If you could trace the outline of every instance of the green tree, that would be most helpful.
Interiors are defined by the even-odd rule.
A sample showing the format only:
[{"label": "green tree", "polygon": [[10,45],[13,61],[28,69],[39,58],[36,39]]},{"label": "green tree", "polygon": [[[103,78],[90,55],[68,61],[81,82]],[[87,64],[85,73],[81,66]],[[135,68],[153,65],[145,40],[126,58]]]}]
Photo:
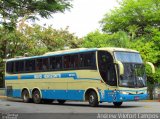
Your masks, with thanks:
[{"label": "green tree", "polygon": [[128,40],[129,38],[125,32],[121,31],[117,32],[118,33],[109,34],[105,33],[101,33],[101,32],[97,30],[97,31],[89,33],[89,35],[88,33],[86,37],[85,35],[82,46],[85,47],[129,47],[129,40]]},{"label": "green tree", "polygon": [[[80,47],[80,45],[82,41],[82,39],[80,39],[73,34],[68,31],[68,28],[64,29],[57,30],[51,27],[52,26],[47,27],[47,28],[36,25],[34,26],[23,25],[23,27],[19,26],[21,27],[21,30],[15,30],[11,31],[2,27],[0,27],[0,81],[2,81],[3,77],[4,68],[4,64],[3,59],[12,58],[16,56],[22,56],[26,53],[31,56],[36,55],[41,55],[45,53],[45,52],[49,52],[62,49],[65,47],[75,48]],[[0,83],[0,85],[1,87],[2,83]]]},{"label": "green tree", "polygon": [[97,30],[94,32],[90,32],[92,33],[87,34],[87,36],[85,36],[82,44],[82,47],[86,47],[88,48],[95,47],[99,47],[97,48],[102,47],[110,46],[110,44],[108,44],[108,39],[109,35],[108,34],[104,34]]},{"label": "green tree", "polygon": [[114,9],[109,12],[111,13],[107,13],[101,21],[102,25],[102,28],[104,32],[109,32],[113,33],[118,31],[120,30],[124,31],[129,32],[128,27],[133,26],[137,26],[138,28],[138,32],[137,30],[136,35],[141,35],[146,34],[145,30],[144,30],[147,26],[158,27],[160,26],[160,15],[159,17],[160,9],[160,0],[122,0],[120,3],[120,7]]},{"label": "green tree", "polygon": [[[32,19],[33,20],[38,19],[37,16],[39,16],[45,18],[49,18],[54,13],[60,12],[64,12],[66,9],[70,9],[72,6],[70,2],[70,0],[0,0],[0,15],[1,19],[0,24],[0,57],[0,79],[2,79],[3,78],[4,64],[1,59],[5,59],[9,57],[13,57],[18,55],[22,55],[26,52],[28,52],[32,55],[37,54],[41,54],[47,51],[48,51],[48,49],[44,43],[40,42],[36,42],[38,41],[34,38],[30,38],[32,37],[23,34],[26,27],[24,22],[28,19]],[[32,34],[27,34],[30,35]]]},{"label": "green tree", "polygon": [[46,27],[42,27],[38,25],[33,26],[35,27],[26,27],[24,31],[24,34],[35,41],[40,44],[47,48],[48,51],[52,51],[64,49],[65,47],[74,48],[81,47],[79,46],[82,41],[83,40],[77,37],[72,33],[71,34],[68,30],[68,28],[62,29],[57,30],[57,29],[52,28],[52,26]]},{"label": "green tree", "polygon": [[60,12],[64,12],[64,10],[71,8],[71,5],[70,0],[0,0],[0,5],[1,3],[0,10],[0,15],[2,18],[2,24],[8,28],[12,29],[16,27],[16,25],[18,22],[18,20],[25,19],[36,19],[38,15],[39,16],[42,16],[40,17],[46,18],[50,17],[52,14],[53,13]]},{"label": "green tree", "polygon": [[160,0],[123,0],[119,2],[119,7],[115,8],[105,15],[103,19],[102,19],[100,23],[101,23],[103,33],[89,33],[84,39],[83,46],[90,47],[94,47],[109,46],[124,47],[133,49],[138,50],[141,54],[144,61],[144,62],[149,61],[150,61],[154,64],[156,68],[156,72],[155,74],[151,74],[151,72],[148,66],[146,66],[147,68],[147,74],[149,86],[149,87],[150,88],[152,93],[152,87],[154,83],[160,82],[160,27],[160,15],[159,17],[160,11]]}]

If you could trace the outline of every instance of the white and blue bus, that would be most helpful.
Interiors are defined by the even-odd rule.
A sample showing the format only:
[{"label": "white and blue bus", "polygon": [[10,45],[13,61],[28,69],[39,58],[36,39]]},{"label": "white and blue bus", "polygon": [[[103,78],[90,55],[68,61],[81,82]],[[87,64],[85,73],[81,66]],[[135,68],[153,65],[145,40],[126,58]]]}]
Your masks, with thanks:
[{"label": "white and blue bus", "polygon": [[[54,52],[50,52],[40,56],[14,58],[6,60],[5,81],[6,89],[6,93],[8,97],[22,98],[25,103],[30,102],[32,99],[34,103],[51,102],[56,99],[61,105],[67,100],[88,101],[91,106],[98,106],[99,103],[106,102],[112,103],[116,106],[120,106],[123,102],[132,101],[143,100],[147,99],[147,86],[146,79],[145,66],[139,53],[139,52],[134,50],[121,48],[82,48],[78,49],[65,50]],[[151,67],[154,73],[154,66],[148,62]]]}]

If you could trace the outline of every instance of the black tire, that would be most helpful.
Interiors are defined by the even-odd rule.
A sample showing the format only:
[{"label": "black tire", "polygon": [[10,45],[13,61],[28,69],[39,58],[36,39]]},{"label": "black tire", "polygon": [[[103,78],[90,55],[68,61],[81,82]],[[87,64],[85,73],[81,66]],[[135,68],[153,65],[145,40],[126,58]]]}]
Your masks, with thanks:
[{"label": "black tire", "polygon": [[98,101],[98,97],[95,91],[91,91],[89,94],[89,98],[88,99],[90,106],[95,107],[97,107],[99,103]]},{"label": "black tire", "polygon": [[123,102],[113,102],[113,103],[115,107],[120,107],[121,106]]},{"label": "black tire", "polygon": [[65,100],[57,100],[60,105],[61,103],[61,105],[65,103],[67,101]]},{"label": "black tire", "polygon": [[24,103],[29,103],[31,100],[29,96],[29,92],[27,90],[23,90],[22,93],[22,98]]},{"label": "black tire", "polygon": [[42,102],[41,96],[39,91],[37,90],[36,89],[33,93],[33,97],[32,95],[33,101],[34,103],[39,104]]}]

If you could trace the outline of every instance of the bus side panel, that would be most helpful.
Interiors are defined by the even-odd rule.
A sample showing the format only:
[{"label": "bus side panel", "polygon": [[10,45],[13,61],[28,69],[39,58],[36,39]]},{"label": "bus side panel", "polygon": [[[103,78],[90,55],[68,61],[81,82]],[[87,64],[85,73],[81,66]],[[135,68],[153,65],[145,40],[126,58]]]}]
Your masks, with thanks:
[{"label": "bus side panel", "polygon": [[12,86],[7,86],[6,92],[6,96],[9,97],[21,98],[21,90],[19,89],[11,89],[7,87],[11,87]]},{"label": "bus side panel", "polygon": [[71,100],[80,100],[78,101],[82,100],[81,101],[83,100],[84,90],[42,90],[42,98],[45,99],[56,99]]},{"label": "bus side panel", "polygon": [[116,99],[116,95],[115,95],[113,90],[101,90],[100,92],[99,90],[100,100],[102,102],[112,102]]},{"label": "bus side panel", "polygon": [[67,94],[66,90],[41,90],[42,94],[42,98],[45,99],[62,99],[66,100],[67,98]]},{"label": "bus side panel", "polygon": [[68,90],[68,100],[76,100],[83,101],[83,100],[84,96],[83,98],[85,90]]}]

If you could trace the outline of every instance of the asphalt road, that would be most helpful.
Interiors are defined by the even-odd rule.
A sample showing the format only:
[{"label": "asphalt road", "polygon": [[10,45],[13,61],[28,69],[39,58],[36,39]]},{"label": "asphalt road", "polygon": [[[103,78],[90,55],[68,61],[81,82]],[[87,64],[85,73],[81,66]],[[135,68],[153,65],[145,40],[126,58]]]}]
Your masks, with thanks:
[{"label": "asphalt road", "polygon": [[89,102],[71,102],[69,101],[64,104],[65,105],[60,105],[55,101],[51,104],[41,104],[27,103],[23,103],[21,100],[13,99],[8,100],[4,99],[0,99],[0,113],[160,113],[160,102],[124,102],[121,107],[117,108],[114,107],[112,103],[102,103],[97,107],[90,107],[88,103]]}]

